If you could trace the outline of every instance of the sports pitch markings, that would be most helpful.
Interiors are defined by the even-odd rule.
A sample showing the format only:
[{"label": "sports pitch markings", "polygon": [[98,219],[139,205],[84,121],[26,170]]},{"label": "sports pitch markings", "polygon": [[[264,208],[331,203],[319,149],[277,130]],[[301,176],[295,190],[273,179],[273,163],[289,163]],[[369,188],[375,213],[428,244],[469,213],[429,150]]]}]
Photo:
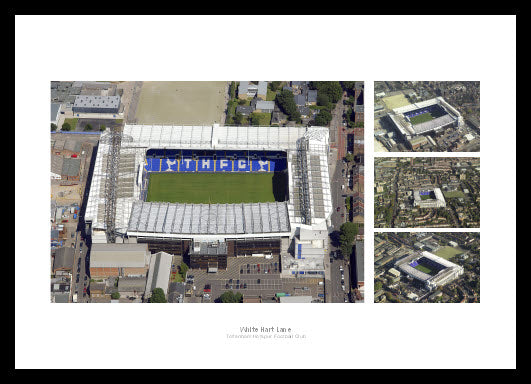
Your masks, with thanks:
[{"label": "sports pitch markings", "polygon": [[199,204],[204,203],[208,204],[241,203],[250,203],[284,201],[275,199],[275,188],[285,188],[285,186],[274,186],[274,173],[210,173],[206,174],[198,173],[151,173],[146,201]]}]

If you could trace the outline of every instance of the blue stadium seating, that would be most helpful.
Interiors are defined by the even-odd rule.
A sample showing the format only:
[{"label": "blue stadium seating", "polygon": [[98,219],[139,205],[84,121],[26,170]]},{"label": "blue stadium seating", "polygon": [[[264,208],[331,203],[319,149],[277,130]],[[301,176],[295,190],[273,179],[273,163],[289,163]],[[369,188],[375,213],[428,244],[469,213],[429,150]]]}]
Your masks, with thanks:
[{"label": "blue stadium seating", "polygon": [[144,167],[147,172],[277,172],[284,171],[287,167],[287,160],[284,153],[280,152],[246,151],[205,151],[183,150],[171,150],[151,149],[147,151]]}]

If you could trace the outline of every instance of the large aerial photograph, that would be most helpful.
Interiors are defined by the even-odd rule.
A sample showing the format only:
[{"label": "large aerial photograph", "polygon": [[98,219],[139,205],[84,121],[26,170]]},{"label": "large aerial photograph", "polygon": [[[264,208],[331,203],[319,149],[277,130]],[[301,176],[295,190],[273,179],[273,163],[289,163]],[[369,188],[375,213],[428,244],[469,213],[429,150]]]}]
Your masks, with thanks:
[{"label": "large aerial photograph", "polygon": [[357,303],[364,302],[364,181],[364,83],[360,81],[157,81],[50,81],[51,120],[51,302],[58,303]]}]

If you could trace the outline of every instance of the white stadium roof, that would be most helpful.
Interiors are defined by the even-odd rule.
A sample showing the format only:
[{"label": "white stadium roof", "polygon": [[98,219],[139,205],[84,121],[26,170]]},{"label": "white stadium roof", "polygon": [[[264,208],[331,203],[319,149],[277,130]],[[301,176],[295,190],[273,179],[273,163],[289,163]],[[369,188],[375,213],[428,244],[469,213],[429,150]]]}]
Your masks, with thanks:
[{"label": "white stadium roof", "polygon": [[128,227],[128,233],[179,234],[213,235],[256,234],[285,233],[290,232],[290,225],[286,202],[264,203],[218,204],[191,204],[143,202],[138,200],[133,206]]},{"label": "white stadium roof", "polygon": [[[195,126],[125,125],[119,152],[118,176],[116,190],[115,228],[118,233],[137,231],[174,237],[183,234],[209,234],[220,230],[227,234],[270,233],[291,231],[296,223],[305,223],[298,208],[298,190],[308,192],[311,217],[311,225],[321,225],[333,211],[328,168],[328,127],[284,127],[220,126],[216,124],[212,126]],[[223,150],[279,150],[288,152],[289,190],[289,201],[283,203],[218,205],[204,205],[156,203],[141,203],[140,198],[140,186],[139,179],[146,152],[150,148]],[[87,206],[85,220],[92,223],[92,229],[105,230],[106,182],[109,178],[107,166],[110,132],[104,132],[100,137]],[[185,209],[186,222],[196,226],[189,230],[187,226],[176,227],[173,221],[169,232],[169,223],[160,219],[159,215],[150,216],[152,221],[141,221],[140,216],[148,206],[171,213],[175,209]],[[307,156],[302,171],[290,159],[299,159],[296,155],[301,139],[305,144]],[[220,226],[224,214],[235,217],[235,228]],[[282,224],[269,224],[268,212],[278,212]],[[303,178],[294,172],[305,173]],[[243,231],[237,224],[244,223]],[[256,210],[261,213],[257,216],[253,215]],[[207,215],[209,219],[207,225],[204,219]],[[193,220],[199,220],[197,225]]]},{"label": "white stadium roof", "polygon": [[[462,118],[459,112],[445,101],[441,96],[424,101],[415,103],[393,109],[389,116],[401,134],[405,136],[412,135],[418,135],[435,130],[455,122],[459,122]],[[444,108],[449,113],[434,119],[419,124],[413,125],[404,117],[404,113],[405,113],[426,107],[437,104]]]}]

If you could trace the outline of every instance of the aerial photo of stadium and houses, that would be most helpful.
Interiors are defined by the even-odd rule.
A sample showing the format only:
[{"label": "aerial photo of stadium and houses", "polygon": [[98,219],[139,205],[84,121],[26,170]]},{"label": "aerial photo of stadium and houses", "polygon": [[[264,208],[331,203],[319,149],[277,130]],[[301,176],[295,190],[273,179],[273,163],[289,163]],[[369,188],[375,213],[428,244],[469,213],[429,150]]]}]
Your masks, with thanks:
[{"label": "aerial photo of stadium and houses", "polygon": [[[255,302],[363,302],[363,252],[354,250],[363,248],[363,193],[359,185],[363,172],[363,110],[363,82],[261,82],[52,82],[52,136],[52,186],[53,236],[57,236],[52,245],[52,302],[170,302],[174,303]],[[74,184],[78,191],[72,201],[65,199],[64,189]],[[348,244],[339,244],[331,234],[347,233]],[[184,125],[175,109],[183,109]],[[84,96],[82,109],[78,109],[80,96]],[[63,175],[66,162],[70,177]],[[113,98],[110,109],[107,97]]]}]

